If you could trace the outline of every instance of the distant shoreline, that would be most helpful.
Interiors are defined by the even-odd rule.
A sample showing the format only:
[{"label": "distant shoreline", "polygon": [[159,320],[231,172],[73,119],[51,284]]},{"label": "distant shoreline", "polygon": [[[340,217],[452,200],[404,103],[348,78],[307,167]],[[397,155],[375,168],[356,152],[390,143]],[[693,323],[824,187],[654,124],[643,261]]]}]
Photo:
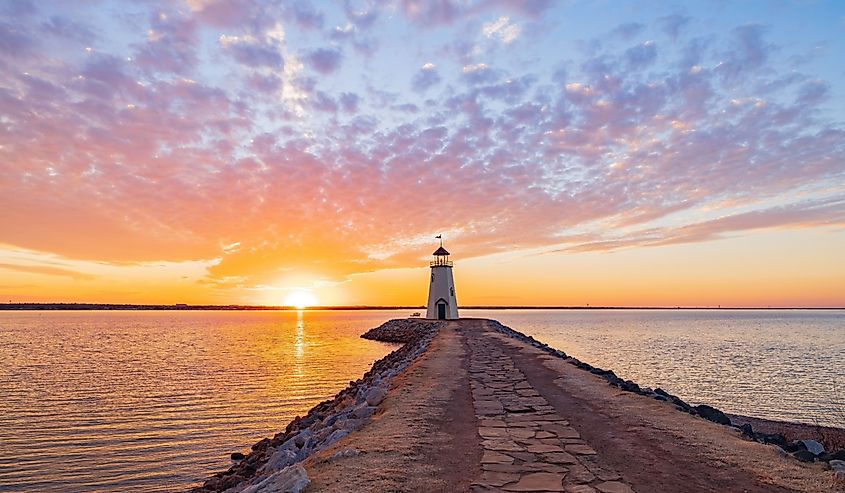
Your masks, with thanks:
[{"label": "distant shoreline", "polygon": [[[303,308],[288,306],[250,305],[200,305],[178,304],[110,304],[88,303],[0,303],[0,311],[11,311],[66,310],[73,311],[96,310],[125,310],[148,311],[158,310],[169,311],[331,311],[390,310],[424,310],[425,306],[318,306]],[[461,306],[462,310],[711,310],[715,311],[752,310],[844,310],[845,307],[753,307],[689,306],[528,306]]]}]

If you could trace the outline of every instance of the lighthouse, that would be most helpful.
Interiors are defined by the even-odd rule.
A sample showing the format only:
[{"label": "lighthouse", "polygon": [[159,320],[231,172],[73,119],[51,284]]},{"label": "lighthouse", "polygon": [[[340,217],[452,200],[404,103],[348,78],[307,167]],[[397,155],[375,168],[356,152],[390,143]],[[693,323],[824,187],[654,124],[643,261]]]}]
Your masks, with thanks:
[{"label": "lighthouse", "polygon": [[430,262],[431,273],[426,318],[443,320],[448,319],[459,319],[452,268],[453,264],[449,259],[449,252],[442,245],[442,239],[440,246],[433,254],[435,259]]}]

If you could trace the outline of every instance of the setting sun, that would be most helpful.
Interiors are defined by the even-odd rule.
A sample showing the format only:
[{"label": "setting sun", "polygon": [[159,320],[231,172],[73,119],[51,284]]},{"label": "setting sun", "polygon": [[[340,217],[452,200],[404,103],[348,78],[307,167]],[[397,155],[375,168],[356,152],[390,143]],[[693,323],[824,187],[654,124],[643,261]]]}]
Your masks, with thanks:
[{"label": "setting sun", "polygon": [[284,302],[285,305],[301,309],[316,305],[318,303],[316,298],[310,291],[302,290],[296,290],[287,295]]}]

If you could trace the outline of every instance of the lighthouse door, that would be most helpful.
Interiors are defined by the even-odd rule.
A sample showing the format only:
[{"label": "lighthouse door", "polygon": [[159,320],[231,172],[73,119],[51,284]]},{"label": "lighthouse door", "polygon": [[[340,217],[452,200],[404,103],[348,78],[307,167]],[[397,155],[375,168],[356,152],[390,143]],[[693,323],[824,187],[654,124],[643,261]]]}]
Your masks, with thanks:
[{"label": "lighthouse door", "polygon": [[446,318],[446,304],[442,302],[441,302],[437,304],[438,315],[438,319],[441,320],[445,320]]}]

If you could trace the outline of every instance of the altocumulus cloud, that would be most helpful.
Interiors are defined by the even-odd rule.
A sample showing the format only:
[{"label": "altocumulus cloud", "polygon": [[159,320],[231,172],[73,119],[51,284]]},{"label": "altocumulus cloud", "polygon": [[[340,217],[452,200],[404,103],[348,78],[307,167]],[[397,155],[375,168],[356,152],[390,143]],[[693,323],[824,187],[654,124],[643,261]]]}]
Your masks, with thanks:
[{"label": "altocumulus cloud", "polygon": [[483,25],[482,32],[487,38],[496,39],[505,44],[509,44],[517,40],[521,32],[521,27],[510,22],[510,17],[504,16],[493,22],[486,23]]},{"label": "altocumulus cloud", "polygon": [[[824,109],[836,89],[832,82],[783,63],[790,53],[765,26],[750,24],[715,33],[692,17],[656,14],[652,21],[621,24],[560,55],[551,16],[560,14],[546,1],[471,2],[398,2],[385,6],[303,4],[277,11],[262,2],[243,0],[234,3],[193,1],[184,9],[162,2],[133,4],[139,14],[113,21],[100,18],[94,8],[32,3],[32,9],[8,12],[0,27],[0,242],[71,258],[126,262],[216,259],[207,281],[221,286],[269,283],[281,273],[303,272],[333,278],[384,268],[418,265],[419,239],[445,231],[468,257],[519,248],[598,250],[701,241],[763,228],[844,225],[845,131]],[[510,46],[495,55],[473,49],[480,35]],[[102,22],[119,22],[119,29],[102,29]]]},{"label": "altocumulus cloud", "polygon": [[339,50],[333,49],[320,48],[311,52],[307,57],[307,58],[314,70],[324,75],[328,75],[337,70],[340,66],[343,58],[342,54]]}]

